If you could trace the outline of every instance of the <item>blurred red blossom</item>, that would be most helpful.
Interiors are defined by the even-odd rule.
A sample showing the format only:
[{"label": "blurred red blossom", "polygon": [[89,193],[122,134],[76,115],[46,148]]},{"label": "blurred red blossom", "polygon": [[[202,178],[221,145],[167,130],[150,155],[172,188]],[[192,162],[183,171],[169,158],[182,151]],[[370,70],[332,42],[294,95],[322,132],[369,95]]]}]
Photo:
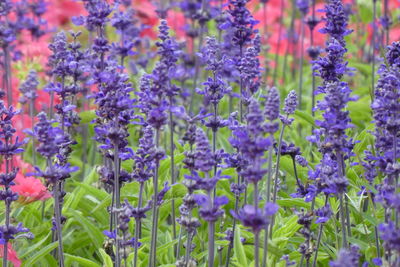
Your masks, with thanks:
[{"label": "blurred red blossom", "polygon": [[19,197],[18,202],[22,204],[28,204],[35,201],[42,201],[47,199],[51,197],[51,194],[47,190],[47,189],[39,179],[32,177],[26,177],[23,175],[18,173],[15,180],[15,185],[11,186],[11,190],[16,193],[18,193]]},{"label": "blurred red blossom", "polygon": [[[13,167],[20,168],[14,181],[15,185],[11,186],[11,190],[19,195],[18,202],[25,205],[31,203],[35,201],[42,201],[47,199],[51,197],[51,195],[45,186],[41,181],[42,180],[32,177],[26,177],[27,173],[32,172],[33,170],[32,166],[22,160],[20,156],[15,156],[13,159]],[[6,168],[4,162],[1,167],[1,172],[5,172]]]},{"label": "blurred red blossom", "polygon": [[[16,251],[13,249],[11,244],[9,242],[7,246],[8,256],[8,260],[12,262],[14,266],[15,267],[20,267],[21,265],[21,261],[18,257]],[[4,245],[0,244],[0,258],[3,258]]]}]

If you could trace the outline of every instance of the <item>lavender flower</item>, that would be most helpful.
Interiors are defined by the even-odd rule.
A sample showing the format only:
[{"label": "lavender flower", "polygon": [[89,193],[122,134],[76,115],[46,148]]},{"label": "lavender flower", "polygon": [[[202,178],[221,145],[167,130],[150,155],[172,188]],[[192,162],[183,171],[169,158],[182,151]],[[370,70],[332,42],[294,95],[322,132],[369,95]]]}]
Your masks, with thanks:
[{"label": "lavender flower", "polygon": [[359,247],[355,245],[351,245],[349,249],[343,249],[339,251],[338,257],[336,261],[331,261],[328,266],[335,267],[347,266],[352,267],[358,267],[359,265],[359,257],[360,259]]},{"label": "lavender flower", "polygon": [[244,226],[250,227],[253,233],[257,233],[264,229],[266,225],[270,223],[270,217],[278,211],[279,207],[277,204],[271,203],[267,203],[263,209],[257,208],[251,205],[246,205],[241,209],[240,209],[238,213],[232,210],[231,213],[237,220],[241,221]]}]

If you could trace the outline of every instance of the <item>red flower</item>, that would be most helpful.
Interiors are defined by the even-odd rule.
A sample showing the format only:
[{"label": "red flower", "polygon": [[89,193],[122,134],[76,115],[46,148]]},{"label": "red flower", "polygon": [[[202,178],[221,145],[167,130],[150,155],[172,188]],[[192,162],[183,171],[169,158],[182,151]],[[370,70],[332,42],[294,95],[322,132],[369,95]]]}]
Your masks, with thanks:
[{"label": "red flower", "polygon": [[[21,260],[19,259],[15,250],[13,250],[12,245],[9,243],[8,242],[7,249],[8,253],[8,257],[7,257],[9,261],[13,263],[14,267],[20,267],[21,265]],[[3,258],[3,255],[4,245],[1,245],[0,243],[0,258]]]},{"label": "red flower", "polygon": [[84,7],[82,2],[67,0],[52,0],[54,1],[49,1],[48,10],[45,14],[45,18],[48,22],[50,27],[55,26],[64,25],[70,22],[70,18],[74,16],[82,15],[86,15],[87,13]]},{"label": "red flower", "polygon": [[51,196],[47,189],[39,179],[31,177],[26,177],[23,175],[18,173],[14,181],[16,185],[11,186],[11,190],[19,195],[18,201],[22,204],[28,204],[32,202],[40,200],[40,201],[45,200],[51,197]]},{"label": "red flower", "polygon": [[[47,189],[41,181],[42,180],[32,177],[25,177],[26,173],[31,172],[33,169],[31,165],[23,161],[18,155],[13,158],[13,166],[20,168],[14,181],[15,185],[11,186],[11,190],[19,195],[18,202],[22,204],[28,204],[40,200],[40,201],[45,200],[51,197],[51,195]],[[1,166],[1,172],[5,172],[5,162]]]}]

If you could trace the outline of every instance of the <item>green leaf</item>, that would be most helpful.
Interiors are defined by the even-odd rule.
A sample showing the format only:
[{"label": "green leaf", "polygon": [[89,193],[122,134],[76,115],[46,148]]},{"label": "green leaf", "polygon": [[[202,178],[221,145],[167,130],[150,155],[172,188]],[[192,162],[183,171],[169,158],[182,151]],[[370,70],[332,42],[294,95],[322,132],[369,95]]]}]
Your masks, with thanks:
[{"label": "green leaf", "polygon": [[96,227],[95,228],[94,224],[82,215],[74,210],[70,209],[69,209],[67,213],[67,215],[74,217],[77,222],[84,228],[84,232],[88,234],[90,237],[95,246],[100,247],[101,247],[102,243],[104,239],[103,235],[100,230]]},{"label": "green leaf", "polygon": [[104,249],[99,248],[101,249],[97,250],[99,251],[103,261],[103,267],[113,267],[113,263],[111,258],[110,257],[104,250]]},{"label": "green leaf", "polygon": [[309,123],[311,125],[315,127],[316,127],[315,121],[313,117],[309,114],[302,111],[296,110],[294,114],[294,116],[296,120],[299,119]]},{"label": "green leaf", "polygon": [[86,259],[82,257],[72,255],[65,253],[64,254],[66,258],[66,264],[70,262],[71,260],[71,263],[77,263],[80,265],[78,266],[87,267],[101,267],[101,265],[90,260]]},{"label": "green leaf", "polygon": [[240,266],[247,266],[247,261],[245,252],[244,247],[241,241],[240,227],[237,227],[235,232],[234,241],[234,252],[237,259],[240,264]]},{"label": "green leaf", "polygon": [[91,121],[95,119],[96,115],[94,110],[89,110],[91,111],[84,111],[79,114],[81,121],[81,123],[90,123]]},{"label": "green leaf", "polygon": [[57,242],[52,242],[54,243],[51,243],[41,249],[31,257],[23,263],[23,266],[30,267],[39,260],[47,255],[53,250],[57,248],[58,244]]},{"label": "green leaf", "polygon": [[37,251],[46,241],[49,237],[50,237],[51,233],[50,231],[42,240],[35,242],[35,244],[29,247],[29,249],[23,253],[19,255],[20,258],[24,258],[25,257],[34,251]]}]

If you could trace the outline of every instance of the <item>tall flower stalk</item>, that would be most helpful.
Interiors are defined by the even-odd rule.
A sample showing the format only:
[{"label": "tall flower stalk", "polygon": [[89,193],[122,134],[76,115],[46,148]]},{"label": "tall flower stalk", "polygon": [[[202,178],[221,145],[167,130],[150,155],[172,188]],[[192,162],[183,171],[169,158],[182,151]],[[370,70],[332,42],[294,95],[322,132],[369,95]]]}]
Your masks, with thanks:
[{"label": "tall flower stalk", "polygon": [[303,91],[303,80],[304,50],[305,29],[305,17],[308,12],[309,8],[309,1],[307,0],[298,0],[297,3],[297,7],[301,13],[300,38],[301,45],[300,46],[300,57],[299,84],[299,109],[303,108],[302,107]]},{"label": "tall flower stalk", "polygon": [[[35,100],[37,97],[37,88],[39,84],[36,71],[32,70],[31,70],[28,75],[25,81],[21,84],[20,89],[20,90],[23,95],[20,99],[19,101],[22,105],[28,103],[29,107],[29,115],[31,118],[32,128],[32,132],[33,132],[35,112],[34,113],[35,108],[34,103],[35,105]],[[36,165],[36,155],[34,139],[32,139],[32,159],[33,165]]]},{"label": "tall flower stalk", "polygon": [[281,49],[282,37],[283,22],[284,12],[284,6],[285,8],[284,0],[281,0],[280,3],[280,10],[278,32],[278,41],[276,51],[274,58],[275,68],[274,68],[272,84],[275,85],[276,85],[277,76],[278,76],[279,57],[280,47]]},{"label": "tall flower stalk", "polygon": [[268,170],[261,167],[266,160],[262,157],[269,149],[272,145],[271,138],[263,136],[265,131],[269,131],[270,123],[265,123],[265,118],[263,113],[260,109],[258,102],[252,99],[249,106],[249,111],[246,117],[246,125],[237,127],[233,132],[233,136],[230,140],[234,147],[238,147],[246,163],[238,175],[244,178],[247,183],[252,184],[254,189],[253,194],[253,201],[252,205],[247,204],[242,208],[237,211],[232,210],[231,212],[234,217],[243,223],[243,225],[251,228],[254,235],[254,248],[255,266],[258,267],[260,258],[259,251],[259,243],[260,231],[266,227],[270,222],[269,217],[273,215],[278,210],[278,206],[267,201],[263,209],[259,208],[259,183],[264,177]]},{"label": "tall flower stalk", "polygon": [[37,116],[39,120],[34,129],[34,135],[37,139],[39,144],[37,151],[46,159],[47,165],[45,169],[40,169],[39,167],[35,167],[36,172],[33,175],[44,178],[52,189],[54,201],[54,212],[55,216],[54,221],[54,226],[58,243],[58,259],[60,267],[64,267],[63,239],[62,238],[62,218],[60,200],[62,194],[60,184],[72,175],[70,173],[77,171],[79,167],[71,167],[69,163],[58,162],[58,159],[62,152],[62,148],[65,144],[65,141],[68,137],[61,128],[52,126],[53,121],[48,120],[45,113],[41,112]]},{"label": "tall flower stalk", "polygon": [[[274,136],[275,132],[279,130],[279,124],[276,120],[279,118],[280,102],[280,97],[279,92],[276,87],[272,87],[268,92],[265,98],[265,104],[264,115],[267,120],[265,130],[270,136],[271,142],[274,143]],[[266,188],[265,199],[268,203],[271,199],[271,190],[273,173],[273,169],[272,165],[273,161],[273,146],[268,147],[267,170],[267,175]],[[262,267],[266,267],[268,255],[268,224],[266,224],[264,228],[265,232],[264,238]]]},{"label": "tall flower stalk", "polygon": [[[199,114],[191,118],[187,117],[188,124],[187,129],[182,139],[183,141],[188,143],[190,148],[189,150],[184,152],[186,158],[183,160],[184,168],[189,171],[189,175],[185,176],[184,184],[187,188],[188,192],[183,198],[183,202],[179,209],[181,216],[177,220],[180,225],[185,228],[187,233],[185,250],[186,249],[184,256],[175,263],[178,267],[189,266],[195,261],[191,257],[192,240],[195,236],[197,229],[201,224],[198,218],[193,215],[193,211],[196,206],[196,203],[194,197],[194,192],[197,188],[196,183],[190,179],[195,173],[198,166],[196,156],[198,154],[195,150],[197,129],[196,122],[204,118],[204,114]],[[181,237],[181,233],[178,242],[177,253],[177,257],[180,257]]]},{"label": "tall flower stalk", "polygon": [[154,144],[154,134],[153,130],[149,125],[143,129],[143,135],[139,142],[139,147],[134,157],[135,161],[134,171],[132,175],[133,180],[139,182],[139,192],[138,201],[135,210],[135,215],[133,216],[135,219],[135,232],[134,236],[135,240],[134,253],[134,261],[133,265],[137,267],[138,251],[139,246],[138,241],[140,236],[141,230],[141,225],[142,219],[146,217],[145,213],[151,209],[152,203],[150,199],[145,207],[143,206],[144,196],[144,188],[146,181],[150,180],[154,174],[155,160],[158,156],[157,155],[157,151]]},{"label": "tall flower stalk", "polygon": [[[314,46],[314,32],[315,28],[318,24],[320,21],[315,15],[315,0],[311,0],[312,4],[311,11],[312,9],[312,15],[306,19],[306,22],[310,32],[310,46],[307,50],[308,55],[314,62],[318,57],[320,52],[320,48],[318,46]],[[315,114],[315,100],[316,82],[316,78],[314,74],[314,70],[312,67],[312,83],[311,100],[312,98],[311,105],[311,113],[313,117]]]},{"label": "tall flower stalk", "polygon": [[369,162],[369,166],[366,170],[366,177],[370,184],[374,184],[374,180],[380,173],[384,178],[383,182],[377,185],[378,192],[374,199],[382,205],[384,209],[384,222],[378,226],[378,231],[383,241],[383,246],[385,254],[385,261],[390,265],[395,265],[400,262],[399,249],[395,241],[400,232],[399,223],[399,210],[397,205],[399,196],[398,188],[399,172],[398,166],[399,154],[399,147],[398,134],[400,130],[399,119],[399,95],[400,77],[399,73],[400,65],[400,42],[395,42],[387,47],[386,58],[386,64],[381,65],[378,72],[380,77],[376,84],[374,100],[371,105],[375,126],[374,137],[375,135],[375,146],[373,151],[366,152],[366,157]]},{"label": "tall flower stalk", "polygon": [[[146,74],[141,80],[146,82],[142,84],[140,94],[139,92],[140,102],[139,107],[145,115],[145,123],[151,126],[155,132],[155,148],[159,150],[161,155],[160,135],[163,128],[168,120],[168,113],[175,109],[173,98],[178,92],[179,88],[171,83],[171,77],[176,69],[176,65],[179,55],[178,45],[173,38],[169,37],[169,28],[166,21],[162,19],[159,29],[159,37],[160,41],[156,44],[158,48],[157,52],[160,56],[160,60],[158,61],[151,74]],[[149,266],[156,266],[156,255],[158,223],[158,207],[157,203],[159,166],[162,156],[155,158],[155,166],[153,180],[153,206],[150,255]]]},{"label": "tall flower stalk", "polygon": [[218,181],[223,178],[230,178],[227,176],[221,175],[221,169],[214,175],[210,175],[210,172],[214,169],[217,159],[220,158],[220,151],[214,154],[211,150],[208,139],[203,130],[199,128],[196,131],[195,139],[196,143],[195,157],[194,168],[203,173],[204,177],[200,176],[200,173],[194,172],[190,175],[185,177],[194,182],[194,188],[200,190],[204,190],[207,194],[195,194],[194,199],[199,207],[199,213],[203,220],[208,222],[208,266],[214,266],[215,256],[215,223],[224,213],[220,206],[227,204],[229,200],[226,196],[218,196],[214,195],[214,190]]},{"label": "tall flower stalk", "polygon": [[[2,100],[0,102],[0,133],[1,137],[0,144],[0,153],[4,172],[0,173],[0,184],[1,188],[0,193],[0,200],[5,202],[5,224],[0,226],[0,244],[3,244],[4,248],[3,253],[3,267],[8,267],[8,245],[10,241],[16,238],[18,233],[24,232],[28,233],[29,229],[22,227],[21,223],[16,226],[11,224],[11,206],[12,202],[18,200],[18,194],[11,190],[11,186],[15,185],[14,181],[19,170],[13,165],[13,156],[25,151],[21,147],[27,142],[23,141],[19,141],[18,137],[14,138],[15,129],[12,124],[12,119],[16,113],[12,106],[6,108]],[[28,237],[33,237],[32,235],[24,234]]]},{"label": "tall flower stalk", "polygon": [[[279,178],[279,173],[282,145],[284,133],[285,128],[291,125],[294,119],[289,117],[294,113],[298,104],[297,93],[293,90],[289,92],[289,93],[285,99],[285,104],[283,108],[284,115],[280,114],[280,119],[282,123],[282,126],[277,144],[277,150],[276,165],[274,169],[274,181],[272,197],[272,203],[276,204],[277,197]],[[273,215],[270,225],[269,224],[270,228],[269,232],[271,238],[272,236],[275,218]]]},{"label": "tall flower stalk", "polygon": [[[324,182],[320,192],[324,192],[327,198],[331,195],[337,196],[339,203],[339,215],[341,223],[342,247],[344,248],[348,247],[347,236],[352,230],[348,227],[350,223],[346,217],[348,211],[345,207],[345,202],[344,198],[348,183],[346,176],[346,171],[345,160],[349,159],[353,154],[352,150],[354,145],[353,141],[347,137],[346,130],[352,127],[348,112],[346,108],[349,101],[354,101],[356,98],[350,96],[351,91],[346,82],[341,81],[342,76],[350,71],[344,59],[344,55],[346,51],[344,37],[352,32],[347,29],[348,17],[340,0],[332,0],[325,7],[324,11],[326,12],[325,25],[320,32],[329,34],[330,38],[325,49],[326,55],[317,59],[314,63],[314,69],[323,80],[323,84],[318,89],[317,93],[321,93],[325,94],[324,99],[317,103],[317,109],[324,112],[322,121],[317,120],[316,123],[319,129],[314,130],[314,134],[309,140],[316,143],[322,155],[321,163],[316,166],[316,170],[312,174],[313,179],[319,179]],[[317,248],[319,248],[320,236],[320,232],[318,235]],[[317,260],[315,256],[314,267]],[[322,224],[319,230],[322,231]]]}]

